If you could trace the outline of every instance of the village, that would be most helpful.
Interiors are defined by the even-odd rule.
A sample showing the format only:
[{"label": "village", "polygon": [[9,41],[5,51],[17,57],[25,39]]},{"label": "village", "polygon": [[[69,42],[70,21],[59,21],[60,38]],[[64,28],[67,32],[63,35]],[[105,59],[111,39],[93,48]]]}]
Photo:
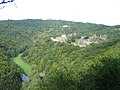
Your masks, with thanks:
[{"label": "village", "polygon": [[[95,34],[94,35],[89,37],[87,36],[81,36],[81,38],[80,38],[75,39],[75,41],[70,43],[74,45],[74,46],[85,47],[88,45],[93,44],[91,43],[96,43],[96,44],[107,40],[108,37],[107,34],[105,34],[98,36]],[[62,43],[67,43],[68,39],[71,37],[76,35],[76,33],[74,33],[66,35],[64,34],[59,37],[53,38],[52,36],[51,39],[52,41]]]}]

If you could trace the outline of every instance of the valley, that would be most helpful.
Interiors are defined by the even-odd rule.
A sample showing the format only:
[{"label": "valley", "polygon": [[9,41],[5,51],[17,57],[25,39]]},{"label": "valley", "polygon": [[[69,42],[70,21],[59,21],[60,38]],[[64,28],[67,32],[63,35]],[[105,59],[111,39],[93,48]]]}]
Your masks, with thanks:
[{"label": "valley", "polygon": [[[1,64],[0,71],[0,90],[119,90],[120,88],[120,34],[119,25],[113,26],[108,26],[99,24],[87,23],[67,21],[57,20],[52,20],[30,19],[25,20],[10,20],[0,21],[0,66]],[[21,74],[29,77],[29,80],[25,81],[21,78]]]}]

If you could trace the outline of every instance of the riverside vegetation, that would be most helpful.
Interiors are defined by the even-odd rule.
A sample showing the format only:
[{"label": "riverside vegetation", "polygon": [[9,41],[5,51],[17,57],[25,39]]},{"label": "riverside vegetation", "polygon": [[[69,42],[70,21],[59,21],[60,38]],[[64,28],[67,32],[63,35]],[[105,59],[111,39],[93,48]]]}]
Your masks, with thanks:
[{"label": "riverside vegetation", "polygon": [[[55,20],[33,20],[27,19],[29,20],[12,20],[0,21],[0,90],[120,90],[120,25],[113,26],[109,26],[98,24],[87,23],[67,21]],[[22,81],[20,74],[22,73],[26,74],[29,77],[30,81]]]}]

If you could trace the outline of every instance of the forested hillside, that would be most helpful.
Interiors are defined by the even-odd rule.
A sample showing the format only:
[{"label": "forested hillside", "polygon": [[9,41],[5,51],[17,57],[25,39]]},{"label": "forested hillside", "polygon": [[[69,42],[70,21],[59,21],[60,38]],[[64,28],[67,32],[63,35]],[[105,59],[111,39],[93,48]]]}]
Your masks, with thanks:
[{"label": "forested hillside", "polygon": [[[0,66],[1,64],[0,71],[0,90],[119,90],[120,88],[120,36],[120,25],[113,26],[109,26],[89,23],[75,22],[70,21],[52,20],[7,20],[5,21],[0,21]],[[31,70],[25,70],[25,67],[16,63],[15,62],[17,56],[18,62],[20,58],[21,59],[30,66]],[[24,81],[21,77],[21,74],[25,74],[29,79]]]}]

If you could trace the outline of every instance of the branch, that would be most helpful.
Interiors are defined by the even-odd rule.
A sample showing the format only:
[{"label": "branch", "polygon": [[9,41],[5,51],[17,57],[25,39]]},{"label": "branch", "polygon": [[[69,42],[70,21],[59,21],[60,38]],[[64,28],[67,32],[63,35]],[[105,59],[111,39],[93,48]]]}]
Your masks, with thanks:
[{"label": "branch", "polygon": [[7,1],[3,0],[4,1],[0,2],[0,4],[4,4],[13,2],[15,0],[11,0]]}]

